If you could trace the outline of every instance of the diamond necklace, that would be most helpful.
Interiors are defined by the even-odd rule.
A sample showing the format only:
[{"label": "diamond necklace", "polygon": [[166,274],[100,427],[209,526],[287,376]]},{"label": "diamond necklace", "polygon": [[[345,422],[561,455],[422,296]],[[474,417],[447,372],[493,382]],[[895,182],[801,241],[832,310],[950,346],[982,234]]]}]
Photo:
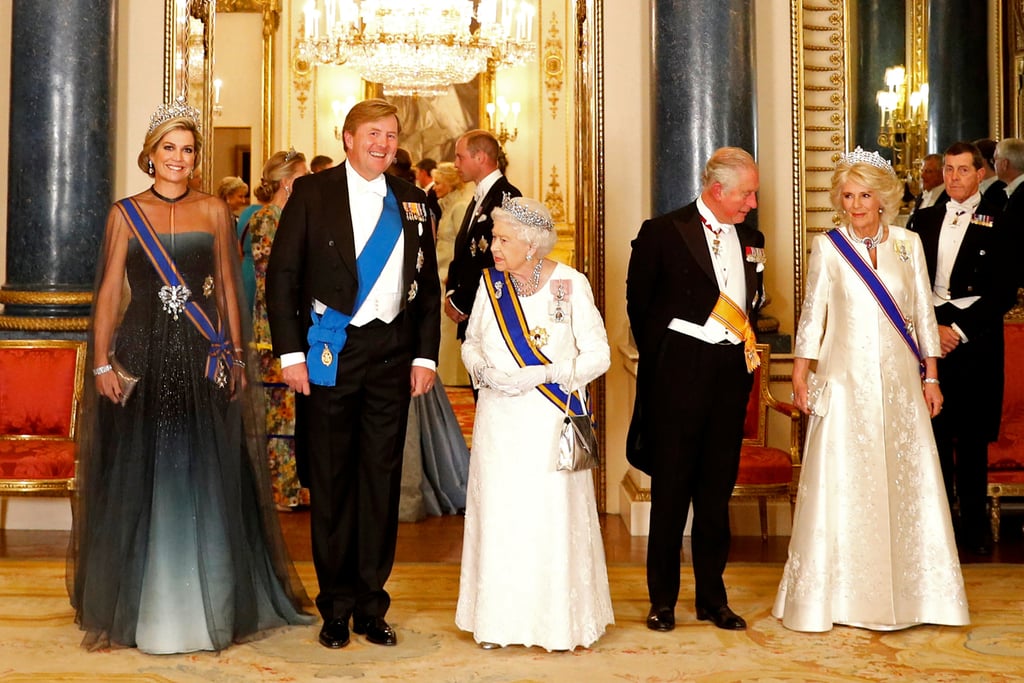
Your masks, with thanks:
[{"label": "diamond necklace", "polygon": [[875,250],[882,240],[884,232],[884,226],[880,221],[878,229],[874,237],[868,237],[862,238],[856,235],[856,233],[851,226],[851,232],[857,241],[859,241],[863,243],[869,251]]},{"label": "diamond necklace", "polygon": [[510,272],[509,275],[512,286],[518,296],[529,296],[535,293],[539,288],[543,261],[541,258],[534,268],[529,282],[525,283],[519,280],[516,275]]}]

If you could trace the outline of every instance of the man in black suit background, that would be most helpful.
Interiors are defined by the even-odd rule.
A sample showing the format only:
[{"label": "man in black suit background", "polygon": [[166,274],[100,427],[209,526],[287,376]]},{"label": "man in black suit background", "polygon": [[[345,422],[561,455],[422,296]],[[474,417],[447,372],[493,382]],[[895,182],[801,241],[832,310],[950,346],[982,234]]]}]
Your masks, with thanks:
[{"label": "man in black suit background", "polygon": [[439,204],[439,199],[434,188],[435,182],[432,175],[433,170],[437,167],[437,163],[434,159],[428,158],[423,158],[416,163],[414,170],[416,181],[416,185],[426,193],[428,206],[433,216],[435,225],[439,222],[442,214],[441,208]]},{"label": "man in black suit background", "polygon": [[474,130],[461,135],[456,144],[455,165],[464,181],[476,183],[473,201],[468,206],[455,240],[453,261],[449,265],[444,312],[451,320],[457,323],[457,337],[463,341],[468,320],[477,292],[482,270],[494,266],[494,260],[490,250],[493,224],[490,211],[501,205],[504,194],[519,198],[523,194],[503,176],[503,153],[497,140],[491,133],[483,130]]},{"label": "man in black suit background", "polygon": [[[1002,213],[998,220],[999,225],[1004,229],[1012,243],[1015,253],[1020,254],[1024,246],[1024,190],[1021,189],[1024,184],[1024,140],[1017,138],[1006,138],[997,143],[993,163],[1000,181],[1004,184],[1002,190],[1005,202]],[[1024,272],[1020,272],[1017,281],[1017,287],[1024,287]]]},{"label": "man in black suit background", "polygon": [[637,396],[627,444],[628,461],[651,475],[651,504],[647,559],[647,577],[651,606],[646,625],[654,631],[673,630],[680,582],[680,553],[689,505],[693,504],[692,550],[697,619],[711,621],[721,629],[746,629],[746,622],[729,608],[723,577],[730,546],[729,503],[737,474],[746,406],[752,383],[753,328],[756,312],[763,300],[764,235],[743,223],[749,211],[756,208],[759,174],[752,156],[740,148],[726,147],[715,151],[703,170],[701,195],[696,201],[666,215],[645,221],[632,245],[627,284],[627,312],[639,353]]},{"label": "man in black suit background", "polygon": [[997,145],[996,141],[988,138],[984,138],[973,141],[981,154],[983,165],[983,176],[979,186],[979,190],[985,199],[1005,206],[1006,194],[1004,190],[1006,183],[999,179],[995,167],[995,150]]},{"label": "man in black suit background", "polygon": [[1006,230],[998,225],[999,205],[983,199],[978,187],[982,177],[982,159],[978,148],[969,142],[956,142],[945,151],[943,173],[950,200],[944,205],[922,209],[914,213],[908,226],[920,235],[930,276],[943,356],[938,360],[938,375],[944,398],[943,411],[933,419],[933,429],[950,506],[959,501],[959,543],[975,553],[985,555],[991,553],[991,538],[986,510],[988,443],[997,439],[1001,417],[1004,374],[1003,315],[1015,304],[1016,294],[1012,261],[1016,254],[1011,250]]},{"label": "man in black suit background", "polygon": [[367,100],[352,107],[342,129],[347,160],[338,166],[297,180],[282,216],[268,265],[267,300],[274,350],[281,358],[283,377],[290,388],[307,396],[313,556],[320,590],[316,603],[324,621],[318,640],[328,648],[342,647],[349,642],[349,617],[354,631],[376,644],[394,645],[398,638],[384,618],[391,600],[384,586],[393,565],[397,533],[401,467],[410,397],[428,393],[434,381],[439,341],[440,292],[431,223],[423,191],[385,172],[395,157],[399,131],[397,108],[383,100]]}]

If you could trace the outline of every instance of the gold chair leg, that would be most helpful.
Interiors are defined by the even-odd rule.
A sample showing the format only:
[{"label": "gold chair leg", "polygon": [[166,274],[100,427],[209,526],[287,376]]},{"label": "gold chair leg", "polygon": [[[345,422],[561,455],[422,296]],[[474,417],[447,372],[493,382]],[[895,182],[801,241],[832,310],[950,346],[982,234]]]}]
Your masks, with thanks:
[{"label": "gold chair leg", "polygon": [[1001,512],[1001,504],[999,496],[990,496],[991,503],[990,508],[990,520],[993,542],[998,543],[999,541],[999,535]]}]

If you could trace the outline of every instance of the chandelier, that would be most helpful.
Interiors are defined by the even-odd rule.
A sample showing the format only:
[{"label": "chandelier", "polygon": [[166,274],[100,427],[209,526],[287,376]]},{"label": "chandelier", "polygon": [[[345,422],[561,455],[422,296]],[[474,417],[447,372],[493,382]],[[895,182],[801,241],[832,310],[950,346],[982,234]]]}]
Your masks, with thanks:
[{"label": "chandelier", "polygon": [[888,67],[885,72],[886,90],[877,91],[876,99],[881,114],[878,144],[893,151],[893,168],[898,177],[908,182],[912,191],[916,193],[920,183],[920,164],[927,152],[927,119],[928,83],[920,83],[917,88],[913,88],[914,77],[908,80],[904,66]]},{"label": "chandelier", "polygon": [[366,81],[383,84],[384,94],[431,97],[444,94],[450,85],[467,82],[486,69],[520,65],[533,59],[537,51],[532,36],[535,7],[524,0],[477,0],[475,10],[473,0],[434,0],[419,2],[411,0],[309,0],[304,7],[304,34],[298,45],[298,59],[313,65],[351,65]]}]

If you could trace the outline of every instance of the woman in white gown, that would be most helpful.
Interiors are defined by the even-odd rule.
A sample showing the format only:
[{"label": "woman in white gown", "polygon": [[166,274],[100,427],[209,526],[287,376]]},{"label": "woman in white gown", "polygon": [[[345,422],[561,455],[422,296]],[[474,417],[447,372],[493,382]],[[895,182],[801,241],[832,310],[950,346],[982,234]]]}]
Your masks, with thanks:
[{"label": "woman in white gown", "polygon": [[[968,608],[930,419],[942,409],[935,361],[941,351],[922,243],[916,234],[888,224],[895,214],[904,188],[886,160],[858,149],[841,157],[832,181],[832,202],[845,225],[814,240],[808,271],[807,288],[797,332],[793,377],[794,403],[810,417],[788,558],[772,613],[790,630],[824,632],[839,624],[889,631],[923,623],[962,625],[969,623]],[[905,336],[882,310],[886,290],[898,308],[893,317],[905,321]],[[874,275],[882,285],[877,299],[867,285]],[[816,373],[809,373],[811,361],[817,360]]]},{"label": "woman in white gown", "polygon": [[[537,200],[505,198],[501,209],[495,209],[492,245],[496,269],[485,269],[461,353],[479,394],[473,435],[456,624],[486,649],[515,644],[562,651],[593,644],[614,621],[591,471],[556,471],[559,435],[565,411],[545,394],[582,388],[609,369],[610,355],[605,329],[586,277],[573,269],[545,258],[557,240],[548,210]],[[506,315],[499,325],[498,311],[518,301],[522,314]],[[536,364],[520,367],[511,348],[521,357],[532,356]],[[502,331],[518,327],[518,339]]]}]

